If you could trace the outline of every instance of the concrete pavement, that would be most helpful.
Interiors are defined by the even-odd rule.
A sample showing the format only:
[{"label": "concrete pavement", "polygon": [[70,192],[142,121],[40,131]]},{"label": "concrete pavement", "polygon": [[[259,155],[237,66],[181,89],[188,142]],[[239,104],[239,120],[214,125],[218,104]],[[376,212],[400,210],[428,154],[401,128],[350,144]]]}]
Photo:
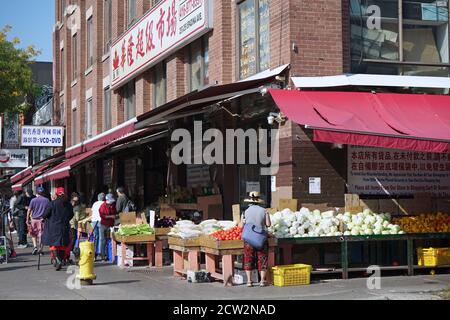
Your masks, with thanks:
[{"label": "concrete pavement", "polygon": [[161,300],[170,299],[179,300],[230,299],[247,300],[264,299],[277,300],[282,299],[295,300],[299,299],[310,300],[324,299],[337,300],[357,300],[439,299],[436,293],[450,287],[450,275],[423,276],[407,277],[391,277],[381,278],[381,290],[367,290],[366,279],[321,281],[308,286],[277,288],[279,287],[249,288],[242,286],[225,288],[221,283],[199,284],[191,284],[184,280],[174,278],[170,267],[159,269],[147,268],[123,269],[104,263],[97,263],[95,269],[98,278],[93,286],[74,290],[74,274],[67,274],[67,267],[57,273],[50,264],[48,254],[41,259],[41,270],[37,271],[37,256],[30,256],[31,249],[18,250],[18,257],[9,264],[0,266],[0,300],[19,299],[32,300],[36,299],[77,300],[115,300],[119,299],[146,300]]}]

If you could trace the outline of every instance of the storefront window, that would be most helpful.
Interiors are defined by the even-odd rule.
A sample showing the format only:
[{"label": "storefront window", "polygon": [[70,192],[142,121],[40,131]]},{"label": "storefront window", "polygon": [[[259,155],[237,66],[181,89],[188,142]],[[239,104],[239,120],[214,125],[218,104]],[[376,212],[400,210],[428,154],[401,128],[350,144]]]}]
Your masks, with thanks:
[{"label": "storefront window", "polygon": [[352,0],[350,8],[351,24],[351,39],[352,73],[361,73],[399,74],[408,75],[423,75],[448,76],[448,68],[438,65],[449,62],[448,37],[448,1],[438,1],[426,0],[416,1],[394,0]]},{"label": "storefront window", "polygon": [[159,64],[154,68],[153,77],[153,104],[156,108],[165,104],[166,102],[166,80],[166,63],[164,62]]},{"label": "storefront window", "polygon": [[131,119],[135,117],[136,116],[135,99],[135,82],[136,81],[132,80],[124,87],[125,111],[125,119],[126,121]]},{"label": "storefront window", "polygon": [[269,14],[269,0],[245,0],[238,4],[239,22],[239,34],[240,52],[239,56],[240,60],[240,78],[243,79],[269,68],[270,59]]},{"label": "storefront window", "polygon": [[196,90],[205,85],[209,83],[209,57],[208,40],[204,38],[196,41],[189,46],[189,67],[190,75],[189,80],[190,80],[189,84],[190,91]]}]

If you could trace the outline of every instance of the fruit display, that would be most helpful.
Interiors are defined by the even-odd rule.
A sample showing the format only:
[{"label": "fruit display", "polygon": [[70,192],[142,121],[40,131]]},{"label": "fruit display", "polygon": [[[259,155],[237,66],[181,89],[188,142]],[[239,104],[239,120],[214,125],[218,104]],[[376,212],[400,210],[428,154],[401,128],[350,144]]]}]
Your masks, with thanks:
[{"label": "fruit display", "polygon": [[393,220],[396,224],[400,225],[403,230],[409,233],[450,233],[450,214],[438,213],[436,214],[422,214],[418,216],[411,216],[394,218]]},{"label": "fruit display", "polygon": [[147,224],[139,224],[137,225],[121,225],[117,233],[120,236],[126,236],[145,235],[152,235],[155,233],[153,228],[152,228]]},{"label": "fruit display", "polygon": [[198,225],[191,221],[187,220],[182,220],[177,222],[168,235],[184,239],[190,239],[199,237],[202,235],[210,235],[218,231],[223,230],[229,230],[237,226],[237,223],[232,221],[220,221],[213,219],[202,222]]},{"label": "fruit display", "polygon": [[237,226],[233,228],[228,230],[221,230],[211,234],[211,237],[215,238],[215,239],[223,241],[238,240],[242,240],[242,236],[243,228]]},{"label": "fruit display", "polygon": [[400,226],[390,223],[391,218],[389,214],[376,214],[368,210],[355,214],[346,213],[344,214],[338,214],[334,211],[321,212],[318,210],[311,211],[306,208],[302,208],[299,212],[293,212],[288,209],[276,213],[271,216],[272,227],[268,230],[278,238],[327,237],[347,235],[345,236],[382,235],[387,235],[404,234]]}]

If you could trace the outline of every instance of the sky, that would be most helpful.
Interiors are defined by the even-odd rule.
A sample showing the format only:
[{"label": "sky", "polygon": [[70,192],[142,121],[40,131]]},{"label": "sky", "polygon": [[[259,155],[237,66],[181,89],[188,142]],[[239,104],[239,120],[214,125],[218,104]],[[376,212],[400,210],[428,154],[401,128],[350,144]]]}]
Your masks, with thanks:
[{"label": "sky", "polygon": [[36,48],[41,51],[41,55],[36,57],[36,61],[52,61],[52,37],[53,27],[55,23],[55,19],[54,0],[0,0],[0,26],[1,30],[6,24],[12,26],[12,30],[9,35],[9,38],[18,37],[21,41],[20,47],[26,47],[29,45],[35,45]]}]

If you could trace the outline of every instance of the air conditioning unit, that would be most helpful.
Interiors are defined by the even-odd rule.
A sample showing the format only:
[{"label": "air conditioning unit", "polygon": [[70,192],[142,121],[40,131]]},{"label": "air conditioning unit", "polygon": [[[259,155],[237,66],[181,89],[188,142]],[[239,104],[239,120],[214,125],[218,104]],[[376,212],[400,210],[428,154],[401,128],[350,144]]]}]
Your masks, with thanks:
[{"label": "air conditioning unit", "polygon": [[74,13],[78,6],[76,5],[71,5],[67,6],[65,11],[65,15],[72,15]]}]

